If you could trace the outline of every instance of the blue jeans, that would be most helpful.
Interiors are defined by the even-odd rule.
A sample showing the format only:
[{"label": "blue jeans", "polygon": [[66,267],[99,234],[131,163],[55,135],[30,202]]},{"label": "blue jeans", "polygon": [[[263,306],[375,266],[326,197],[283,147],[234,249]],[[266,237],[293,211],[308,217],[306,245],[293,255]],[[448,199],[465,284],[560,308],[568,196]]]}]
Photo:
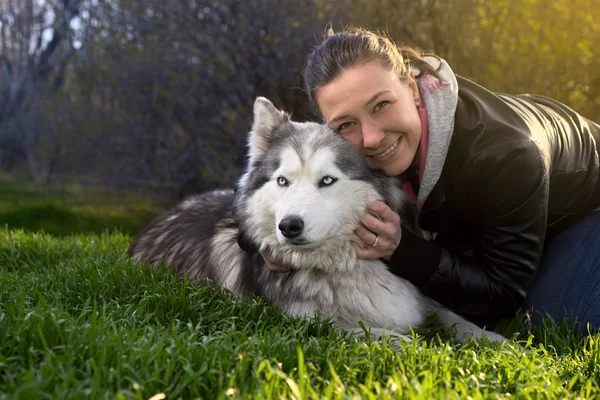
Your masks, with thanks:
[{"label": "blue jeans", "polygon": [[560,324],[565,316],[572,323],[575,316],[582,331],[587,334],[586,324],[590,322],[592,330],[597,331],[600,326],[600,211],[597,210],[573,224],[565,230],[546,241],[544,252],[532,286],[525,301],[525,311],[531,312],[532,321],[535,325],[540,323],[542,318],[550,315],[554,321]]}]

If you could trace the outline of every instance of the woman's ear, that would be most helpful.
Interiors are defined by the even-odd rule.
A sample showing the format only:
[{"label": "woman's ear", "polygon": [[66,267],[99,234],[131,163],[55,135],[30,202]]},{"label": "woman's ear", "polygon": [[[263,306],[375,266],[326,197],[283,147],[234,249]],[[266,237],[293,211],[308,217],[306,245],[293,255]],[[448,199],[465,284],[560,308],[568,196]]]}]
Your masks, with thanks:
[{"label": "woman's ear", "polygon": [[411,90],[413,95],[413,99],[415,99],[415,103],[418,105],[420,97],[420,95],[418,87],[414,73],[411,69],[409,72],[408,78],[409,77],[408,81],[408,85]]}]

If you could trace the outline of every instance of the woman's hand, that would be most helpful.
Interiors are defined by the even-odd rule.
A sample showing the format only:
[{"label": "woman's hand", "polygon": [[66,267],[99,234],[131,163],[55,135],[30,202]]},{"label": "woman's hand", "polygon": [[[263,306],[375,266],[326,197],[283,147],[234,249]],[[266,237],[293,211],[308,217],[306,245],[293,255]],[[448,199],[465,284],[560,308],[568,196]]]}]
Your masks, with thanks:
[{"label": "woman's hand", "polygon": [[289,272],[290,268],[281,264],[276,261],[271,259],[263,253],[262,252],[260,253],[263,258],[265,262],[265,263],[270,270],[276,272]]},{"label": "woman's hand", "polygon": [[[358,259],[381,259],[389,260],[400,243],[402,236],[402,230],[400,222],[400,216],[382,201],[376,201],[368,205],[366,212],[360,218],[362,225],[355,231],[357,236],[367,245],[363,248],[357,243],[353,243]],[[370,213],[375,213],[379,218]]]}]

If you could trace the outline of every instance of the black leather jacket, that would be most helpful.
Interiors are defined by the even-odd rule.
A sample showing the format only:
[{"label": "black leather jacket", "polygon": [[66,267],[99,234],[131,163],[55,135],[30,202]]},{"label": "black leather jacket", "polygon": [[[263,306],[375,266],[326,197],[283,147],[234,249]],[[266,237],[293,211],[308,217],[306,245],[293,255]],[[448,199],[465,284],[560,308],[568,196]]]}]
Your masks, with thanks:
[{"label": "black leather jacket", "polygon": [[393,273],[414,283],[427,295],[477,323],[493,327],[501,318],[512,318],[522,305],[540,259],[545,239],[600,205],[599,153],[600,141],[600,126],[584,118],[565,106],[549,98],[533,95],[513,96],[493,93],[457,75],[459,92],[454,131],[441,177],[422,207],[419,219],[422,229],[438,233],[434,241],[427,241],[404,230],[400,245],[388,263]]}]

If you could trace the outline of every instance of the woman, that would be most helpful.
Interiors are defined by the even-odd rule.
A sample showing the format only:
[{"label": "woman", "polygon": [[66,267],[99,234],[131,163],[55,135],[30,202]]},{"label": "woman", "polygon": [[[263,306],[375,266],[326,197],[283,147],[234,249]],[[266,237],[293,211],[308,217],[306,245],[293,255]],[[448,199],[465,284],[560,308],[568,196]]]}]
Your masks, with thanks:
[{"label": "woman", "polygon": [[[365,213],[356,235],[371,246],[356,249],[358,258],[385,259],[393,273],[412,282],[426,294],[471,320],[491,328],[502,318],[511,318],[524,306],[537,317],[549,314],[559,323],[565,314],[577,317],[580,322],[600,326],[600,210],[600,189],[599,164],[600,126],[552,99],[534,95],[514,96],[494,93],[454,73],[445,61],[434,55],[423,55],[410,48],[399,48],[385,37],[364,29],[350,29],[336,34],[332,33],[309,55],[304,75],[307,94],[327,125],[351,142],[361,153],[391,176],[401,176],[405,189],[418,205],[420,226],[429,233],[425,239],[403,229],[399,216],[382,202],[373,203],[370,207],[382,220]],[[279,268],[270,260],[266,260],[273,270]]]}]

